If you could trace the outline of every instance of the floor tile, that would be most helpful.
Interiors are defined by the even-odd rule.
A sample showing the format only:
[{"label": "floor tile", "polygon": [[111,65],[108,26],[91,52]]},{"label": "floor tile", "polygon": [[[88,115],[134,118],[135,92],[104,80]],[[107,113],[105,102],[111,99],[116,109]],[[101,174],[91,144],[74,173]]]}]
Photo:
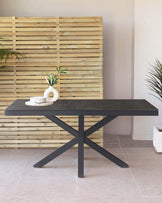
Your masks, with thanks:
[{"label": "floor tile", "polygon": [[81,202],[88,203],[92,201],[95,203],[141,203],[145,202],[150,203],[158,203],[162,202],[162,180],[161,176],[162,166],[162,155],[155,153],[152,146],[152,142],[140,141],[132,141],[131,136],[115,136],[111,135],[105,137],[104,147],[113,154],[129,164],[130,168],[121,168],[91,149],[85,149],[85,159],[84,163],[85,167],[85,178],[77,178],[77,149],[71,149],[42,168],[33,168],[33,165],[38,161],[53,151],[52,149],[22,149],[18,150],[10,149],[0,149],[0,203],[54,203],[83,203]]}]

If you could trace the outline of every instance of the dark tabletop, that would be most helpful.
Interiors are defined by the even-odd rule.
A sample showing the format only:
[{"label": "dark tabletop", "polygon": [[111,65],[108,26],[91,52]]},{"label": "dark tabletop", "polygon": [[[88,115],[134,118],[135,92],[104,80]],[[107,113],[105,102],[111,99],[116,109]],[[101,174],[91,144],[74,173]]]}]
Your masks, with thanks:
[{"label": "dark tabletop", "polygon": [[25,105],[26,100],[17,100],[12,103],[5,111],[5,115],[11,115],[15,116],[20,115],[53,115],[140,115],[158,115],[158,109],[156,108],[151,104],[145,100],[135,100],[137,99],[128,100],[122,99],[124,100],[108,100],[104,99],[106,100],[58,100],[51,105],[49,106],[44,106],[40,107],[36,106],[29,106]]}]

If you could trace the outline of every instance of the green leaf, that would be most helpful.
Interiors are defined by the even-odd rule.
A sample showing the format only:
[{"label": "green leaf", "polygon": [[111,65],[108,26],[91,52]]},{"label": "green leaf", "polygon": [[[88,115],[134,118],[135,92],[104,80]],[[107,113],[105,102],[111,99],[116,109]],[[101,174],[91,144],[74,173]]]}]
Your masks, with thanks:
[{"label": "green leaf", "polygon": [[63,68],[61,67],[63,66],[59,66],[59,68],[57,68],[57,70],[59,74],[63,74],[67,73],[67,70]]},{"label": "green leaf", "polygon": [[[1,63],[5,63],[5,65],[10,57],[13,58],[14,55],[16,58],[16,59],[20,59],[20,57],[24,56],[20,53],[16,51],[8,50],[10,49],[5,49],[5,48],[1,42],[0,44],[0,48],[1,46],[0,51],[0,61]],[[0,67],[3,67],[1,66],[6,67],[4,66],[0,64]],[[0,39],[3,39],[1,36]]]},{"label": "green leaf", "polygon": [[48,81],[48,82],[50,86],[54,86],[52,85],[57,84],[58,80],[58,75],[63,73],[67,73],[66,72],[65,68],[64,70],[60,65],[57,69],[56,67],[58,74],[57,75],[53,73],[47,73],[48,78],[45,79]]},{"label": "green leaf", "polygon": [[155,96],[153,93],[153,96],[157,98],[161,101],[162,101],[162,66],[161,62],[157,59],[155,60],[155,64],[150,66],[153,68],[149,71],[149,75],[147,76],[146,80],[148,84],[149,89],[155,93]]}]

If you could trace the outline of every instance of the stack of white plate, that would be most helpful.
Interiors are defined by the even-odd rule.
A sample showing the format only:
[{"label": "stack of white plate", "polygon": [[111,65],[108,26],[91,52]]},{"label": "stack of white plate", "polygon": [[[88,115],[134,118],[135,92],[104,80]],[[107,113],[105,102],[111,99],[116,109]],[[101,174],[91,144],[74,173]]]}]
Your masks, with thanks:
[{"label": "stack of white plate", "polygon": [[47,106],[53,104],[53,102],[48,102],[46,101],[46,97],[30,97],[30,101],[28,101],[24,104],[31,106]]}]

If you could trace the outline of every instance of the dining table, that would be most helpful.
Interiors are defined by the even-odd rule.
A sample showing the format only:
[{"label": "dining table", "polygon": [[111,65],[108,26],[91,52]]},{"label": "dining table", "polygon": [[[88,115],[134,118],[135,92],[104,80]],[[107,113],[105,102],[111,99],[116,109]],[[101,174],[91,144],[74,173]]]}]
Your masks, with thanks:
[{"label": "dining table", "polygon": [[[34,164],[34,168],[40,168],[42,167],[78,143],[78,177],[83,178],[84,176],[84,144],[88,145],[88,146],[96,151],[115,164],[122,168],[129,168],[128,164],[123,161],[90,139],[89,138],[90,135],[116,118],[120,116],[158,116],[158,109],[146,100],[144,99],[60,99],[56,101],[51,105],[47,106],[29,106],[25,104],[27,100],[23,99],[17,99],[10,105],[5,109],[5,116],[43,116],[45,117],[69,133],[74,137],[65,144],[59,148],[55,150],[44,158]],[[78,128],[77,130],[59,118],[57,116],[74,116],[74,115],[78,117]],[[84,129],[85,121],[85,116],[102,116],[102,119],[87,129]]]}]

